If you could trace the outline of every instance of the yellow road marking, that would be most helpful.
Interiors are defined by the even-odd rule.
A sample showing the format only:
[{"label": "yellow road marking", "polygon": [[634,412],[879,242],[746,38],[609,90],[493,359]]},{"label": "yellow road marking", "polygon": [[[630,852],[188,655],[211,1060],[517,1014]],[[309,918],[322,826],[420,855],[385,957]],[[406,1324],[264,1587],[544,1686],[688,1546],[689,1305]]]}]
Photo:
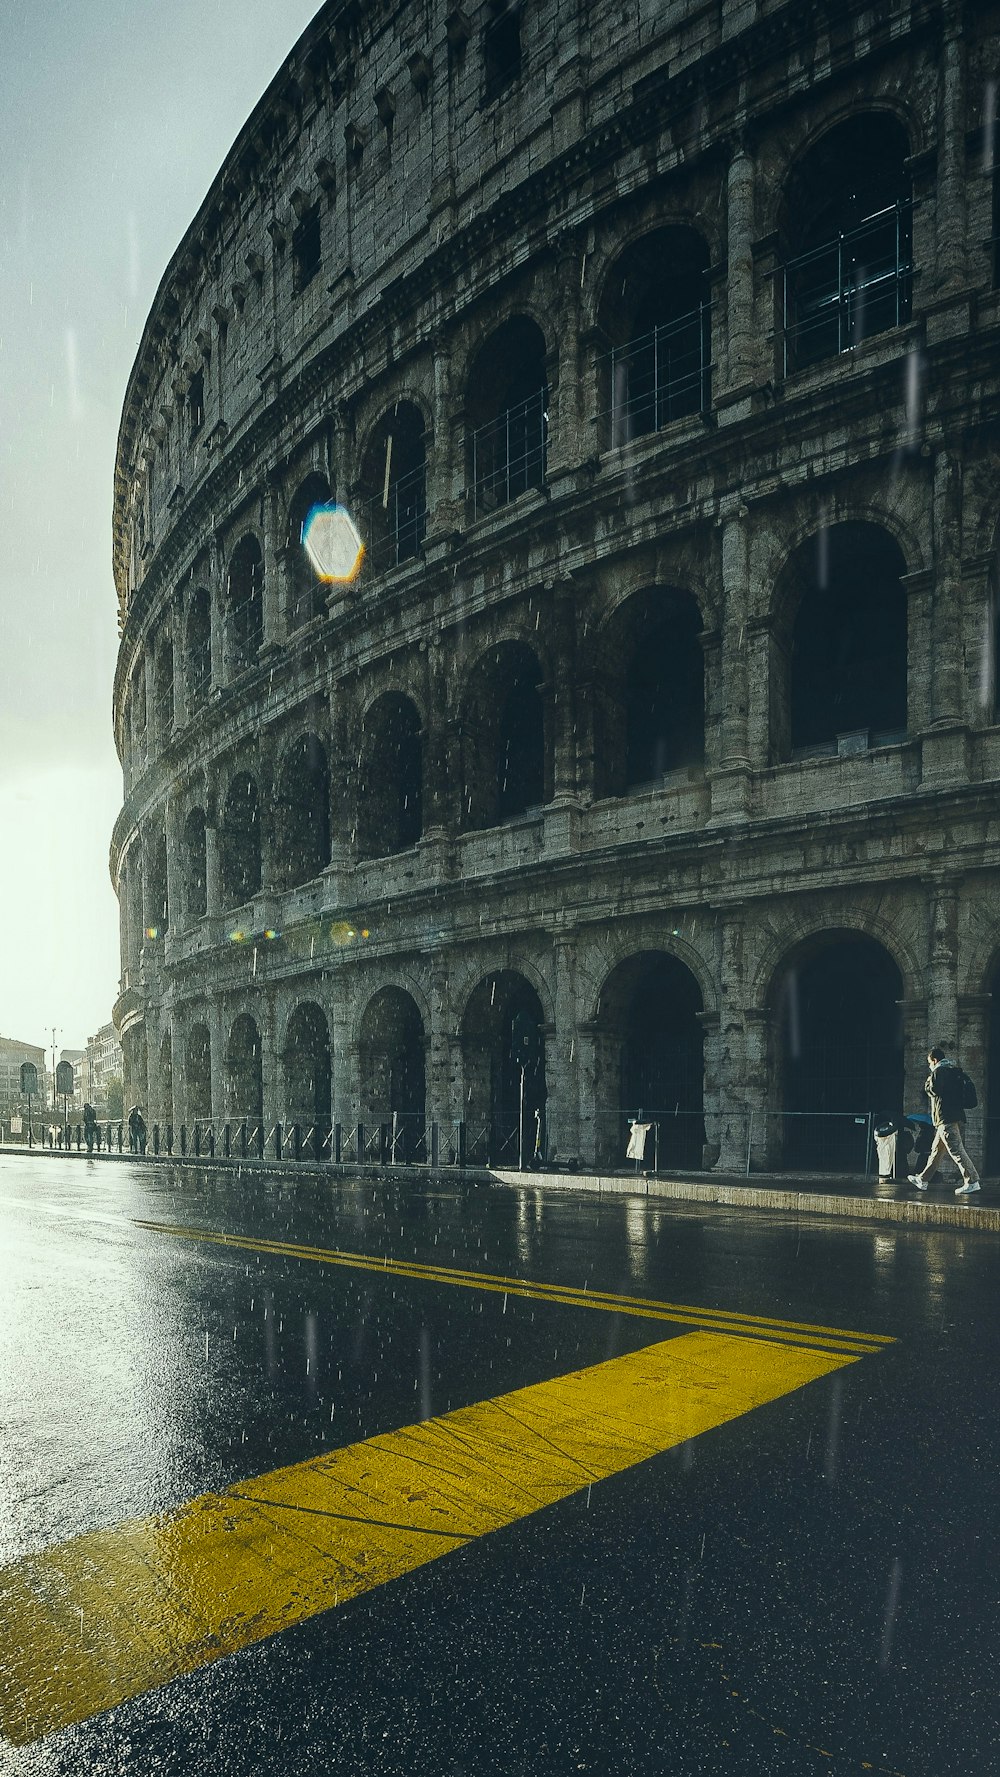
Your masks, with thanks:
[{"label": "yellow road marking", "polygon": [[671,1303],[442,1266],[400,1261],[383,1256],[314,1247],[297,1243],[273,1241],[174,1224],[137,1220],[135,1226],[180,1238],[281,1257],[291,1257],[383,1274],[619,1313],[632,1316],[807,1345],[811,1350],[818,1345],[861,1355],[894,1343],[893,1337]]},{"label": "yellow road marking", "polygon": [[18,1745],[85,1719],[364,1593],[496,1530],[857,1360],[855,1356],[700,1330],[371,1439],[197,1498],[164,1514],[91,1532],[0,1570],[0,1729]]}]

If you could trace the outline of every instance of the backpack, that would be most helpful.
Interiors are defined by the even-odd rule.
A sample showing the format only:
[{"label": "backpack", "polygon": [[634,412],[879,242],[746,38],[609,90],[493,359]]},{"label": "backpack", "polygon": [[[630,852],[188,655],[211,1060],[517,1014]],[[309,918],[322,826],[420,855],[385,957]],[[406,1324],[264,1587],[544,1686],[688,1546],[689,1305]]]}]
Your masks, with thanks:
[{"label": "backpack", "polygon": [[975,1108],[978,1104],[978,1100],[976,1088],[971,1078],[964,1070],[960,1069],[961,1080],[960,1082],[962,1107],[968,1109]]}]

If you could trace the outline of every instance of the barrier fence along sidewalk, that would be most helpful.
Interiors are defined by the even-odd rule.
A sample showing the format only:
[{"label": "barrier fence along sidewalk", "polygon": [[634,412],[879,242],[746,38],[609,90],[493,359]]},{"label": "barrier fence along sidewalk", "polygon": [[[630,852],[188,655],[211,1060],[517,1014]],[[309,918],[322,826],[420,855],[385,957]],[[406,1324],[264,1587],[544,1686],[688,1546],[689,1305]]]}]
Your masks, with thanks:
[{"label": "barrier fence along sidewalk", "polygon": [[[547,1168],[597,1175],[612,1173],[654,1176],[674,1172],[834,1172],[868,1178],[879,1169],[874,1130],[884,1120],[870,1110],[845,1112],[780,1112],[738,1107],[701,1111],[611,1111],[592,1114],[592,1161],[581,1162],[576,1155],[546,1153],[546,1131],[532,1120],[520,1128],[498,1120],[428,1121],[418,1113],[374,1112],[354,1122],[293,1119],[268,1122],[255,1115],[147,1125],[144,1155],[229,1163],[247,1160],[371,1166],[488,1167],[523,1170]],[[35,1148],[122,1154],[135,1151],[126,1120],[96,1124],[89,1150],[83,1122],[46,1127],[36,1135]],[[970,1136],[977,1161],[994,1170],[1000,1151],[1000,1117],[984,1119],[976,1115]]]}]

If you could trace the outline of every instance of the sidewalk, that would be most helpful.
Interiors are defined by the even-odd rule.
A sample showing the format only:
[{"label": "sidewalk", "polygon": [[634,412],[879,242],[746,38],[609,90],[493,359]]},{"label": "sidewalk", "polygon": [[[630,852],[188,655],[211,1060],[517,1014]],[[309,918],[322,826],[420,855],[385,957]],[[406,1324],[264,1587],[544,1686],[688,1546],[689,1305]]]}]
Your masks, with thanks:
[{"label": "sidewalk", "polygon": [[[1000,1234],[1000,1183],[992,1180],[970,1198],[956,1198],[950,1176],[921,1194],[905,1182],[833,1174],[736,1174],[676,1173],[655,1177],[645,1173],[581,1174],[554,1171],[443,1167],[434,1173],[422,1165],[402,1167],[247,1159],[213,1160],[146,1155],[144,1160],[123,1151],[92,1155],[93,1161],[222,1169],[238,1168],[290,1177],[314,1178],[359,1176],[452,1185],[462,1179],[470,1184],[648,1198],[799,1215],[806,1214],[927,1227],[955,1227]],[[0,1153],[41,1160],[60,1158],[87,1161],[87,1153],[1,1143]]]}]

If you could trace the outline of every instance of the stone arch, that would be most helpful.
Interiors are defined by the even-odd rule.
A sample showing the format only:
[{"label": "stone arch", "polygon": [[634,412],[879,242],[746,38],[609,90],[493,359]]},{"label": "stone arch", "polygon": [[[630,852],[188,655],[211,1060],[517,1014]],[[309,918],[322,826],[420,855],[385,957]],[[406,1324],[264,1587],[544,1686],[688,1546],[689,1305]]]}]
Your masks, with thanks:
[{"label": "stone arch", "polygon": [[543,669],[535,649],[519,639],[500,642],[481,655],[470,673],[463,705],[462,734],[462,824],[471,829],[485,829],[522,814],[550,800],[552,793],[552,737],[545,696]]},{"label": "stone arch", "polygon": [[318,1158],[328,1137],[331,1118],[332,1050],[328,1021],[322,1008],[315,1001],[302,1001],[295,1006],[288,1018],[282,1057],[284,1080],[284,1114],[287,1124],[299,1124],[308,1152]]},{"label": "stone arch", "polygon": [[307,556],[303,541],[305,528],[314,509],[330,504],[332,497],[330,484],[326,475],[314,470],[301,481],[293,494],[288,507],[286,546],[289,569],[286,620],[289,631],[294,632],[313,619],[325,616],[327,587],[317,576]]},{"label": "stone arch", "polygon": [[207,913],[207,863],[206,818],[204,808],[197,806],[188,811],[182,832],[182,861],[184,893],[184,913],[188,926]]},{"label": "stone arch", "polygon": [[[528,1161],[535,1149],[536,1117],[541,1120],[543,1136],[546,1101],[546,1029],[542,999],[522,971],[503,968],[482,977],[467,998],[460,1026],[466,1118],[470,1136],[470,1157],[486,1158],[491,1163],[517,1165],[520,1157]],[[521,1019],[535,1034],[528,1065],[524,1069],[524,1096],[522,1117],[521,1072],[514,1055],[515,1031]]]},{"label": "stone arch", "polygon": [[330,775],[326,748],[317,733],[306,732],[297,737],[285,750],[277,773],[274,815],[274,859],[276,887],[290,890],[314,878],[330,863]]},{"label": "stone arch", "polygon": [[173,733],[175,724],[174,675],[174,650],[172,637],[168,632],[158,638],[154,654],[154,686],[155,726],[158,743],[162,746],[167,744]]},{"label": "stone arch", "polygon": [[193,1024],[188,1031],[184,1051],[185,1101],[188,1121],[210,1120],[213,1114],[211,1066],[211,1037],[208,1025],[200,1021]]},{"label": "stone arch", "polygon": [[410,848],[420,840],[423,829],[423,736],[420,715],[411,698],[399,692],[388,692],[375,699],[366,711],[362,720],[357,821],[357,840],[359,857],[388,856]]},{"label": "stone arch", "polygon": [[362,505],[360,516],[370,558],[376,569],[390,569],[419,554],[426,530],[427,500],[426,426],[424,413],[414,400],[403,396],[372,427],[362,454],[360,482]]},{"label": "stone arch", "polygon": [[263,639],[263,597],[264,563],[260,542],[254,533],[247,531],[236,545],[230,556],[226,579],[226,634],[228,675],[233,677],[256,664]]},{"label": "stone arch", "polygon": [[784,672],[773,675],[769,716],[770,751],[773,761],[815,752],[862,749],[900,739],[907,729],[907,596],[903,581],[907,563],[894,536],[872,522],[847,520],[822,527],[795,549],[780,574],[774,600],[776,641],[784,659]]},{"label": "stone arch", "polygon": [[244,771],[234,775],[229,784],[223,806],[220,833],[220,874],[224,904],[228,907],[240,906],[260,891],[262,876],[261,829],[259,799],[256,781],[250,772]]},{"label": "stone arch", "polygon": [[903,973],[889,949],[868,933],[837,924],[800,940],[784,953],[772,977],[767,1003],[770,1019],[772,1096],[777,1117],[767,1131],[770,1162],[813,1170],[866,1171],[870,1123],[900,1117],[904,1111]]},{"label": "stone arch", "polygon": [[676,419],[707,410],[711,401],[711,365],[709,250],[702,232],[691,225],[671,222],[646,230],[623,247],[604,278],[598,309],[598,325],[607,347],[600,364],[600,403],[608,425],[606,441],[614,447],[659,430]]},{"label": "stone arch", "polygon": [[207,700],[211,688],[212,668],[212,608],[211,595],[206,587],[200,586],[192,592],[185,628],[185,673],[186,691],[189,708],[194,711],[202,707]]},{"label": "stone arch", "polygon": [[829,124],[802,148],[787,176],[779,212],[779,229],[784,261],[786,370],[794,370],[835,355],[909,318],[912,289],[912,178],[908,167],[911,148],[908,129],[890,109],[867,105]]},{"label": "stone arch", "polygon": [[524,313],[513,314],[490,333],[471,361],[467,376],[465,402],[467,433],[467,483],[471,491],[473,515],[477,518],[512,501],[531,488],[540,488],[545,482],[549,392],[546,337],[541,326]]},{"label": "stone arch", "polygon": [[414,1153],[423,1133],[426,1104],[426,1036],[423,1015],[413,995],[396,984],[381,987],[366,1003],[359,1027],[359,1052],[363,1119],[394,1119],[397,1146],[402,1139],[406,1157]]},{"label": "stone arch", "polygon": [[251,1129],[261,1130],[263,1120],[263,1086],[261,1038],[257,1023],[249,1013],[243,1013],[236,1017],[230,1029],[225,1057],[226,1116],[231,1121],[246,1122]]},{"label": "stone arch", "polygon": [[671,587],[650,587],[620,602],[602,627],[594,650],[599,664],[595,679],[595,791],[598,796],[622,795],[678,769],[703,766],[705,754],[705,661],[701,639],[703,618],[692,594]]},{"label": "stone arch", "polygon": [[658,1125],[658,1161],[693,1169],[702,1166],[705,1141],[704,1110],[703,994],[696,974],[678,956],[663,948],[633,951],[613,967],[601,986],[594,1019],[596,1148],[599,1162],[620,1164],[626,1150],[630,1120],[639,1116]]}]

